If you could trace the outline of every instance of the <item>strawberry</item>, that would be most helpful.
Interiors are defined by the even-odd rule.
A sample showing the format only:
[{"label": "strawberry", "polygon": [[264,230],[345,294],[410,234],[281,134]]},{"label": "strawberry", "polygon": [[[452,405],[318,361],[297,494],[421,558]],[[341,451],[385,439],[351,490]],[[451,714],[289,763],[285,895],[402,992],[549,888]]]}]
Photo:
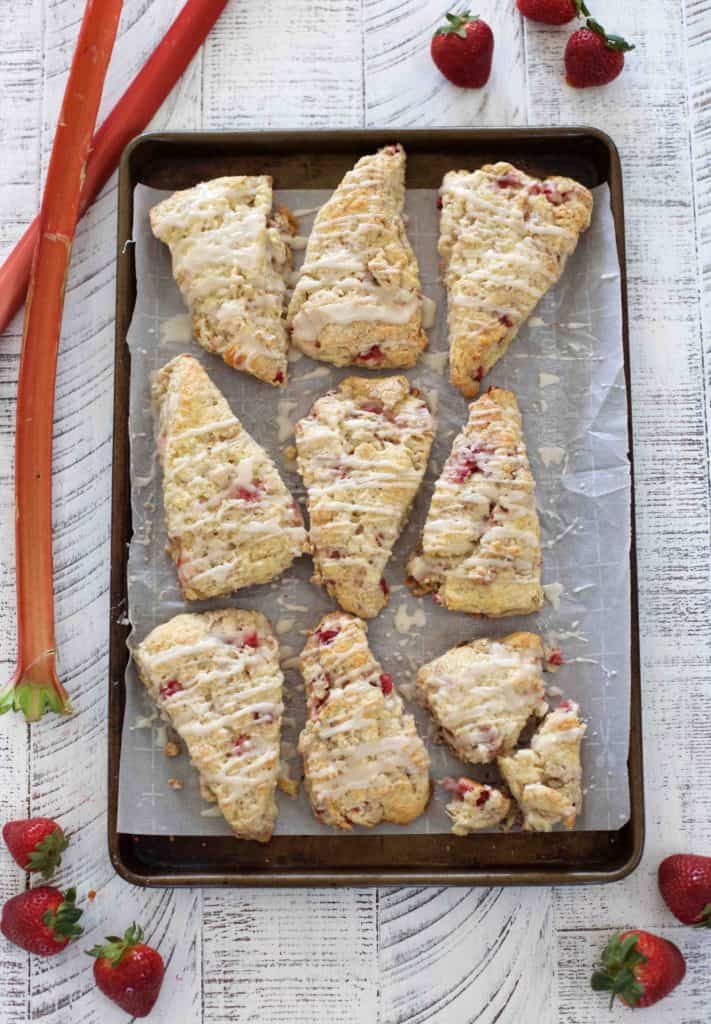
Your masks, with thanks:
[{"label": "strawberry", "polygon": [[431,42],[431,56],[438,69],[452,84],[465,88],[480,88],[485,85],[489,78],[492,64],[494,45],[494,36],[488,24],[477,16],[466,11],[460,14],[446,13],[447,24],[437,30]]},{"label": "strawberry", "polygon": [[50,886],[42,886],[22,892],[11,898],[3,907],[0,929],[7,939],[29,952],[42,956],[51,956],[60,952],[81,933],[82,929],[77,923],[83,912],[75,905],[76,893],[74,888],[69,889],[64,896],[57,888]]},{"label": "strawberry", "polygon": [[566,79],[569,85],[578,88],[584,88],[608,84],[619,76],[624,66],[624,54],[635,48],[619,36],[607,34],[604,28],[592,18],[587,18],[586,27],[575,31],[568,41],[565,52]]},{"label": "strawberry", "polygon": [[532,20],[550,25],[564,25],[580,15],[589,16],[589,12],[583,0],[517,0],[517,5],[521,14]]},{"label": "strawberry", "polygon": [[617,994],[626,1006],[641,1008],[651,1006],[669,994],[682,980],[686,971],[686,965],[680,950],[671,942],[645,931],[634,930],[613,934],[602,954],[599,967],[592,975],[591,983],[594,990],[611,992],[611,1007]]},{"label": "strawberry", "polygon": [[159,952],[142,942],[143,929],[134,923],[126,931],[123,938],[112,936],[108,937],[105,944],[93,947],[88,954],[96,958],[93,970],[97,986],[105,995],[133,1017],[144,1017],[149,1014],[159,995],[165,971],[164,962]]},{"label": "strawberry", "polygon": [[658,875],[659,888],[664,899],[673,914],[684,924],[691,924],[703,927],[711,927],[711,857],[682,854],[677,854],[666,858],[659,866]]},{"label": "strawberry", "polygon": [[44,879],[49,879],[61,863],[61,854],[68,847],[68,842],[61,827],[54,821],[48,818],[40,817],[26,820],[11,821],[4,825],[2,832],[3,838],[12,856],[19,866],[28,871],[39,871]]}]

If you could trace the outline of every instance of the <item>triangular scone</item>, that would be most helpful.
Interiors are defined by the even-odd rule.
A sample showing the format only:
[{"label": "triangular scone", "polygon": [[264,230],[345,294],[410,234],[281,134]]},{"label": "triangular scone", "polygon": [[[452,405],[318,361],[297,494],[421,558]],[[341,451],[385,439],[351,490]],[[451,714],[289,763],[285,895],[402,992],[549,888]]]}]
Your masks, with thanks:
[{"label": "triangular scone", "polygon": [[435,488],[422,539],[421,548],[407,563],[414,592],[436,591],[438,600],[450,609],[493,617],[534,612],[542,606],[540,529],[535,503],[535,485],[528,461],[523,437],[520,411],[514,394],[494,387],[470,406],[468,423],[454,441],[453,448]]},{"label": "triangular scone", "polygon": [[441,190],[440,256],[447,291],[451,382],[470,398],[478,393],[480,381],[503,354],[542,296],[562,275],[567,257],[574,251],[580,235],[590,224],[593,201],[590,191],[570,178],[554,177],[541,180],[529,176],[507,163],[496,163],[474,172],[454,171],[445,175]]},{"label": "triangular scone", "polygon": [[365,622],[341,612],[327,614],[311,634],[301,655],[300,667],[305,683],[308,719],[299,739],[299,751],[304,759],[305,785],[317,820],[346,830],[355,825],[374,826],[382,822],[407,824],[423,812],[430,796],[429,757],[411,715],[404,713],[403,704],[389,675],[384,673],[368,647]]},{"label": "triangular scone", "polygon": [[164,503],[169,552],[177,566],[180,585],[185,599],[194,600],[228,594],[243,587],[266,582],[283,572],[308,546],[301,513],[269,456],[244,429],[199,363],[192,356],[180,355],[159,371],[152,388],[157,420],[157,444],[163,469]]},{"label": "triangular scone", "polygon": [[339,366],[356,365],[374,368],[412,367],[428,343],[422,325],[422,296],[417,262],[407,237],[403,216],[405,192],[405,151],[395,144],[359,160],[318,213],[307,246],[304,263],[289,306],[288,318],[294,344],[308,356]]},{"label": "triangular scone", "polygon": [[511,755],[498,758],[498,766],[522,812],[524,830],[549,832],[556,823],[563,822],[567,828],[572,828],[581,809],[582,801],[580,746],[587,726],[579,720],[579,706],[571,701],[565,701],[554,711],[548,715],[532,739],[530,749],[522,749]]},{"label": "triangular scone", "polygon": [[365,618],[375,617],[388,601],[388,589],[383,574],[394,545],[403,528],[425,471],[434,433],[434,420],[425,402],[404,377],[373,379],[348,377],[336,389],[317,400],[308,416],[297,423],[295,432],[299,471],[306,487],[310,520],[310,540],[315,566],[314,582],[322,583],[344,609]]},{"label": "triangular scone", "polygon": [[489,763],[514,749],[522,731],[532,714],[541,717],[547,712],[543,676],[543,648],[540,637],[520,631],[502,639],[479,639],[452,649],[420,669],[417,678],[418,695],[421,702],[431,713],[443,737],[458,757],[471,764]]},{"label": "triangular scone", "polygon": [[215,802],[237,837],[267,842],[271,836],[277,814],[275,794],[279,766],[283,676],[279,664],[278,644],[264,615],[253,612],[229,609],[198,614],[181,614],[154,629],[133,652],[139,675],[161,712],[185,742],[190,759],[200,773],[202,796]]},{"label": "triangular scone", "polygon": [[153,234],[170,247],[174,277],[191,312],[196,339],[207,351],[219,354],[233,368],[243,370],[264,381],[278,386],[285,383],[287,371],[286,290],[285,276],[291,270],[291,250],[282,237],[294,231],[289,216],[284,210],[272,215],[272,179],[267,176],[220,177],[175,193],[149,211]]},{"label": "triangular scone", "polygon": [[463,836],[479,830],[492,828],[508,818],[511,808],[511,800],[497,788],[464,777],[457,779],[443,779],[444,788],[454,794],[454,798],[446,806],[446,810],[452,821],[452,834]]}]

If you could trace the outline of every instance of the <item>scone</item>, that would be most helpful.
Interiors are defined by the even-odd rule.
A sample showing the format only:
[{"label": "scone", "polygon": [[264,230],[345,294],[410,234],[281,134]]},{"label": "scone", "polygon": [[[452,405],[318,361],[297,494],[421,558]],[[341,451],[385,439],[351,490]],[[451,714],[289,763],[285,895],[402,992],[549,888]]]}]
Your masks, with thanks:
[{"label": "scone", "polygon": [[185,743],[191,761],[200,774],[202,796],[215,802],[237,837],[265,842],[271,837],[277,815],[275,796],[279,763],[283,677],[279,666],[278,645],[267,620],[256,612],[229,609],[198,614],[182,614],[155,628],[133,652],[140,678],[159,709]]},{"label": "scone", "polygon": [[263,176],[220,177],[177,192],[157,205],[149,212],[153,234],[170,247],[174,277],[190,310],[196,339],[206,350],[220,355],[231,366],[277,386],[285,383],[287,371],[286,276],[291,268],[291,251],[283,236],[293,234],[293,221],[285,210],[272,214],[272,178]]},{"label": "scone", "polygon": [[374,617],[388,601],[388,588],[383,575],[394,545],[405,524],[415,496],[424,475],[434,433],[434,420],[420,393],[411,390],[406,377],[375,379],[348,377],[336,389],[317,400],[309,415],[296,424],[296,445],[299,471],[306,487],[310,520],[310,540],[315,566],[314,582],[321,583],[342,608],[364,618]]},{"label": "scone", "polygon": [[310,635],[301,656],[300,666],[305,683],[308,718],[299,740],[299,749],[304,761],[304,782],[317,820],[342,829],[350,829],[353,825],[374,826],[382,822],[407,824],[423,813],[430,795],[429,758],[411,715],[404,713],[403,704],[389,675],[384,673],[368,647],[365,622],[342,612],[327,614]]},{"label": "scone", "polygon": [[568,256],[575,250],[580,235],[590,224],[593,202],[592,194],[576,181],[565,177],[533,178],[507,163],[497,163],[473,172],[455,170],[445,175],[441,189],[440,257],[447,291],[451,381],[467,398],[477,395],[482,377],[497,363],[540,299],[561,277]]},{"label": "scone", "polygon": [[421,548],[408,562],[409,581],[416,593],[435,591],[438,600],[449,609],[494,617],[535,612],[542,606],[540,529],[535,503],[535,486],[523,440],[521,418],[515,394],[494,387],[470,405],[468,423],[454,441],[452,451],[437,482],[422,537]]},{"label": "scone", "polygon": [[493,828],[501,823],[509,816],[511,808],[511,800],[498,789],[464,777],[457,779],[443,779],[443,787],[455,796],[445,807],[452,821],[452,833],[461,837],[478,830]]},{"label": "scone", "polygon": [[306,355],[338,366],[357,365],[372,368],[413,366],[428,342],[422,326],[422,296],[417,262],[408,240],[403,217],[405,193],[405,151],[396,144],[361,159],[343,179],[328,202],[320,209],[307,245],[304,263],[289,306],[288,317],[293,343]]},{"label": "scone", "polygon": [[418,697],[423,705],[432,715],[442,736],[460,759],[471,764],[486,764],[514,749],[530,716],[542,717],[547,712],[543,676],[543,648],[540,638],[534,634],[521,632],[500,639],[481,639],[453,648],[420,669],[417,676]]},{"label": "scone", "polygon": [[566,701],[547,716],[531,741],[530,749],[522,749],[509,756],[503,756],[498,759],[499,768],[523,815],[523,827],[527,830],[548,832],[561,821],[568,828],[572,828],[581,809],[582,802],[580,746],[587,726],[579,720],[579,706],[571,701]]},{"label": "scone", "polygon": [[284,571],[309,546],[300,511],[269,456],[244,429],[198,362],[192,356],[180,355],[158,371],[153,387],[157,424],[157,445],[163,469],[164,502],[169,552],[177,567],[180,585],[185,599],[194,600],[224,595],[250,585],[267,582]]}]

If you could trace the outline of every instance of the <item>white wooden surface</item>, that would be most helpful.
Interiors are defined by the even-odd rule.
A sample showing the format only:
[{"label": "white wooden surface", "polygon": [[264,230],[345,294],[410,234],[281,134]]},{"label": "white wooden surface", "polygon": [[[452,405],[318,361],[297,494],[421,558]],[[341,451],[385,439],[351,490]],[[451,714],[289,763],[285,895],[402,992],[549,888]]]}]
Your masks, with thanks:
[{"label": "white wooden surface", "polygon": [[[87,915],[84,947],[137,917],[166,956],[169,975],[152,1021],[174,1024],[397,1024],[408,1022],[503,1024],[602,1024],[625,1017],[588,989],[591,962],[609,930],[624,925],[649,927],[674,939],[688,956],[689,972],[683,986],[643,1018],[651,1024],[700,1024],[709,1020],[711,947],[707,935],[677,926],[656,892],[655,867],[667,852],[690,849],[711,854],[708,723],[711,675],[708,419],[711,386],[706,365],[711,344],[711,0],[648,0],[642,5],[595,0],[598,18],[637,43],[623,77],[607,89],[576,93],[561,81],[561,55],[567,32],[522,24],[512,0],[481,0],[475,6],[496,32],[495,70],[488,90],[472,94],[449,87],[429,65],[428,41],[443,12],[444,0],[232,0],[216,30],[154,123],[160,127],[229,129],[588,123],[604,127],[619,144],[625,169],[635,418],[648,827],[645,861],[633,878],[613,887],[579,890],[364,889],[343,891],[149,892],[134,890],[114,876],[105,851],[105,743],[108,558],[116,184],[112,181],[81,225],[72,263],[59,367],[55,437],[55,552],[60,669],[77,710],[70,723],[48,719],[30,731],[18,718],[0,720],[0,821],[36,812],[59,817],[74,835],[60,880],[99,894]],[[59,103],[82,9],[81,0],[12,0],[0,14],[0,253],[9,248],[36,209]],[[89,961],[75,952],[46,961],[28,958],[2,940],[0,947],[0,1022],[113,1024],[127,1017],[93,991]],[[20,324],[0,338],[0,674],[7,679],[14,661],[12,451]],[[173,17],[177,0],[127,0],[103,107],[111,105]],[[4,852],[0,856],[0,900],[25,883]]]}]

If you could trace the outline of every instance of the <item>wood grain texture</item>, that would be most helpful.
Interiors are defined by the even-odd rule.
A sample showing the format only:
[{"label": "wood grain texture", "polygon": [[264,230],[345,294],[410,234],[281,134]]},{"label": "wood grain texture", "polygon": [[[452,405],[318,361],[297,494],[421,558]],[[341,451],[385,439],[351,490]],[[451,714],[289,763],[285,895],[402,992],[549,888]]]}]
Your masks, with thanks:
[{"label": "wood grain texture", "polygon": [[[562,83],[562,52],[568,32],[522,23],[513,0],[482,0],[477,8],[497,33],[494,74],[489,89],[472,93],[451,88],[429,64],[429,41],[445,6],[430,0],[411,5],[394,0],[269,0],[257,6],[234,1],[153,124],[157,127],[229,129],[584,123],[606,127],[621,148],[626,189],[635,414],[648,825],[647,851],[641,870],[621,885],[579,891],[428,889],[201,892],[157,892],[132,889],[114,876],[105,849],[105,719],[115,208],[115,181],[111,181],[79,228],[70,277],[59,367],[55,436],[55,542],[59,663],[77,710],[71,722],[46,721],[31,731],[18,719],[0,721],[0,819],[36,812],[60,817],[74,835],[59,881],[95,891],[82,948],[138,918],[168,961],[168,982],[151,1019],[158,1024],[302,1024],[461,1024],[520,1024],[591,1024],[620,1018],[585,986],[592,964],[610,929],[631,924],[660,930],[679,944],[688,956],[689,978],[669,1000],[645,1014],[649,1024],[701,1024],[708,1019],[708,948],[702,934],[677,927],[658,896],[654,876],[659,857],[679,848],[711,853],[708,746],[703,713],[711,695],[708,419],[711,325],[711,0],[651,0],[640,6],[596,0],[601,21],[637,42],[623,77],[607,89],[577,93]],[[81,12],[82,0],[15,0],[0,54],[0,128],[6,153],[0,169],[0,253],[8,248],[34,213]],[[114,1024],[127,1018],[92,990],[90,965],[84,956],[65,954],[52,961],[31,960],[3,941],[0,945],[0,1020],[12,1024],[41,1019],[51,1024]],[[12,531],[12,449],[20,325],[16,323],[0,341],[0,670],[8,677],[15,645]],[[108,110],[175,14],[174,0],[127,0],[102,108]],[[1,853],[0,899],[22,887],[23,874]]]}]

